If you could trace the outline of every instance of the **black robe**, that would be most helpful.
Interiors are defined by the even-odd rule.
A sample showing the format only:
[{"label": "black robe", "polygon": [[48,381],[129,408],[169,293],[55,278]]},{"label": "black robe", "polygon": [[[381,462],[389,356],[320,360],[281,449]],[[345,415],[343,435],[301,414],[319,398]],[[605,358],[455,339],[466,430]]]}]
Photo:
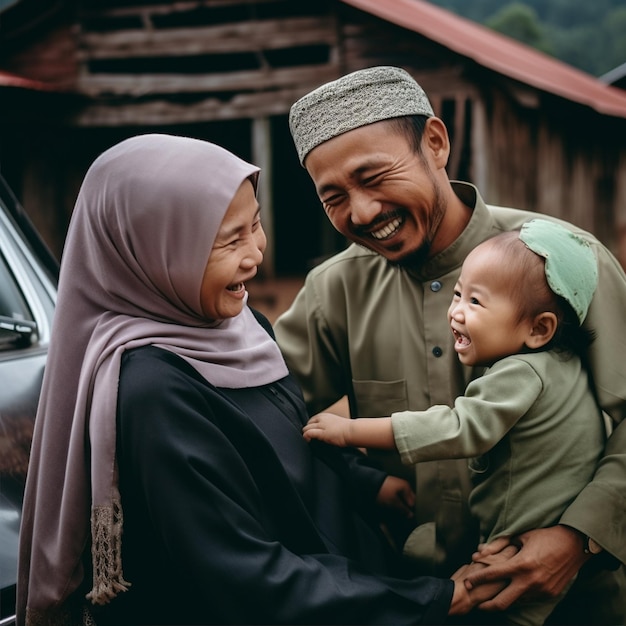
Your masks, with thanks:
[{"label": "black robe", "polygon": [[453,593],[453,582],[430,577],[405,578],[389,555],[373,518],[375,496],[385,476],[357,451],[343,451],[318,442],[308,445],[300,432],[308,416],[298,387],[291,377],[260,388],[236,389],[214,388],[178,355],[150,346],[129,351],[123,357],[118,400],[118,460],[124,517],[123,554],[124,578],[133,585],[108,605],[93,612],[98,624],[350,624],[444,623]]}]

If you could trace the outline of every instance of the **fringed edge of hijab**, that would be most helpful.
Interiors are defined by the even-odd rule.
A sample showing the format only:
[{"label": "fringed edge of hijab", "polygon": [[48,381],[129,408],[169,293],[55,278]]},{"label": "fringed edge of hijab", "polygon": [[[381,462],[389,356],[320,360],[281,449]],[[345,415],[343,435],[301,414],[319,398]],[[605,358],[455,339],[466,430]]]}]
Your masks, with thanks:
[{"label": "fringed edge of hijab", "polygon": [[123,517],[123,513],[120,498],[112,498],[111,505],[97,506],[92,507],[91,523],[92,545],[93,586],[87,597],[93,604],[102,605],[107,604],[121,592],[126,592],[132,584],[123,579],[121,552]]}]

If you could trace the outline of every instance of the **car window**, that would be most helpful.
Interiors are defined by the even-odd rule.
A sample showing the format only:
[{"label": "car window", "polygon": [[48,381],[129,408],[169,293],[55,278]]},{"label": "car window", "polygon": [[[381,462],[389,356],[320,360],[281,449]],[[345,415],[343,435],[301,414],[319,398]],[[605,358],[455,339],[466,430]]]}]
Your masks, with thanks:
[{"label": "car window", "polygon": [[19,320],[29,319],[29,313],[27,305],[21,292],[18,288],[16,284],[15,278],[7,265],[6,260],[3,255],[0,255],[0,315]]},{"label": "car window", "polygon": [[[0,254],[0,321],[4,318],[9,318],[20,322],[33,320],[26,302],[17,284],[14,276],[7,264],[5,257]],[[19,338],[16,332],[8,330],[6,323],[0,323],[0,351],[14,348]]]}]

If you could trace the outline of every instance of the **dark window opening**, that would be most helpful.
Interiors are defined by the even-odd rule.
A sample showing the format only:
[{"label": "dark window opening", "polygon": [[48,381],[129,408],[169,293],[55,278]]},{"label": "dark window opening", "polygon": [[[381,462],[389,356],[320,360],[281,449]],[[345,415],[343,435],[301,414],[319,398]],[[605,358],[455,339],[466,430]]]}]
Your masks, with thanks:
[{"label": "dark window opening", "polygon": [[310,45],[273,50],[266,50],[258,53],[254,52],[196,55],[164,57],[141,57],[113,59],[94,59],[88,62],[89,73],[128,74],[182,74],[186,75],[226,73],[261,69],[261,57],[272,67],[277,68],[328,63],[330,56],[330,47],[326,45]]},{"label": "dark window opening", "polygon": [[259,59],[255,53],[231,53],[230,54],[164,57],[153,57],[95,60],[91,60],[89,64],[90,73],[115,73],[126,74],[139,73],[162,74],[199,74],[229,72],[260,68]]},{"label": "dark window opening", "polygon": [[292,138],[289,132],[287,116],[277,116],[272,119],[272,134],[274,173],[273,180],[274,212],[275,262],[276,275],[285,277],[301,276],[325,258],[345,248],[347,243],[344,238],[332,225],[324,213],[312,182],[306,170],[300,166]]},{"label": "dark window opening", "polygon": [[275,68],[319,64],[328,63],[330,59],[330,47],[326,45],[312,45],[292,48],[273,50],[265,50],[263,54],[271,66]]}]

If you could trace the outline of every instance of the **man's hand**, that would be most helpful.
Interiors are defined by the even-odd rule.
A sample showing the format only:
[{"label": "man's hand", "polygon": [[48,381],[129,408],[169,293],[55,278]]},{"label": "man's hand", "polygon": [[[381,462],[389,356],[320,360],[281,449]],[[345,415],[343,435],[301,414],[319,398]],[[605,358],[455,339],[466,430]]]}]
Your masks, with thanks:
[{"label": "man's hand", "polygon": [[[510,580],[509,584],[497,595],[492,599],[481,603],[479,608],[486,610],[502,611],[522,597],[533,599],[549,598],[557,596],[575,576],[580,568],[588,558],[583,549],[582,535],[573,529],[560,525],[549,528],[532,530],[515,537],[511,542],[506,538],[501,538],[483,546],[472,557],[473,561],[488,566],[471,572],[466,576],[465,585],[472,588],[496,581]],[[511,545],[519,546],[519,551],[504,562],[501,558],[503,549]]]},{"label": "man's hand", "polygon": [[489,600],[495,596],[506,586],[506,582],[500,581],[486,583],[469,589],[464,583],[466,576],[470,575],[474,572],[479,572],[487,567],[481,563],[474,563],[465,565],[458,569],[451,577],[455,583],[453,596],[448,615],[464,615],[476,607]]},{"label": "man's hand", "polygon": [[377,495],[376,501],[381,506],[393,509],[399,512],[406,518],[412,518],[414,514],[415,498],[415,494],[407,481],[398,477],[389,475],[384,481]]}]

